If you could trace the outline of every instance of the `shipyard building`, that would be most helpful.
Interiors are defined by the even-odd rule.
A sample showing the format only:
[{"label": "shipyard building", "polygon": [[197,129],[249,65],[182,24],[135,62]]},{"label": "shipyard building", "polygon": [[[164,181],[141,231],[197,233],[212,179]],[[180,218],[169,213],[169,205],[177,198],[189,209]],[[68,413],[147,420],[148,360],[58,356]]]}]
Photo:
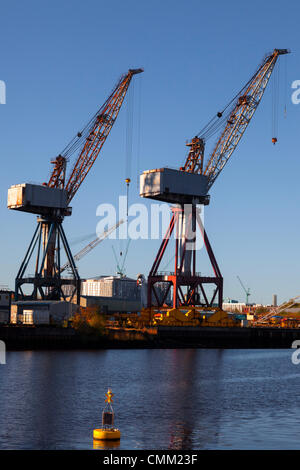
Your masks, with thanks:
[{"label": "shipyard building", "polygon": [[104,313],[127,312],[136,312],[141,310],[141,295],[137,280],[128,277],[108,276],[100,276],[94,278],[83,280],[81,286],[81,306],[85,307],[98,306]]},{"label": "shipyard building", "polygon": [[[136,279],[130,278],[126,276],[102,276],[96,277],[82,281],[81,286],[81,306],[86,307],[95,306],[95,305],[99,306],[104,313],[127,312],[139,312],[142,308],[146,306],[147,300],[147,283],[144,276],[139,274]],[[166,286],[162,284],[161,286],[158,286],[159,292],[161,291],[161,295]],[[170,295],[168,295],[166,301],[166,302],[170,302]],[[152,300],[155,304],[155,299]]]},{"label": "shipyard building", "polygon": [[12,292],[12,291],[5,287],[0,287],[0,323],[3,324],[9,323],[10,319],[11,302],[13,293]]}]

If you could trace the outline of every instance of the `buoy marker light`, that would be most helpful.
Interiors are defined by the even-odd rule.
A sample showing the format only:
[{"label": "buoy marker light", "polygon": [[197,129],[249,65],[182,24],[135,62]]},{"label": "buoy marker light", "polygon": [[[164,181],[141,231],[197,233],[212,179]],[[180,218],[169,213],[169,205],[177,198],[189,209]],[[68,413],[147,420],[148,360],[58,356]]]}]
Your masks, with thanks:
[{"label": "buoy marker light", "polygon": [[106,397],[105,402],[106,404],[103,410],[102,415],[102,428],[96,429],[93,430],[93,438],[96,440],[120,440],[121,435],[120,430],[114,427],[114,412],[112,407],[113,399],[114,395],[109,387],[105,395]]}]

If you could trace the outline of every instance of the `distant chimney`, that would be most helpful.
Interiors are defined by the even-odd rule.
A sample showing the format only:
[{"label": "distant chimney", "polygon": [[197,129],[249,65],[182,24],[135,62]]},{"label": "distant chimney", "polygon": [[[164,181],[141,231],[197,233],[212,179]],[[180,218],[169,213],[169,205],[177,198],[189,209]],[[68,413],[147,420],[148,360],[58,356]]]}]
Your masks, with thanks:
[{"label": "distant chimney", "polygon": [[272,305],[275,307],[277,307],[277,295],[275,294],[273,294],[273,301]]}]

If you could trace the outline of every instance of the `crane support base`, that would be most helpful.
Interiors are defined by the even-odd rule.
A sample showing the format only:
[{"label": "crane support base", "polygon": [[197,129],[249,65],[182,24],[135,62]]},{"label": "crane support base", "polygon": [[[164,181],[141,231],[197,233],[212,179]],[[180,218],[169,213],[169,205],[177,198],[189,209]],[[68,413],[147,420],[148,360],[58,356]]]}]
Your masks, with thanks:
[{"label": "crane support base", "polygon": [[[38,220],[37,226],[24,259],[18,272],[15,282],[15,300],[68,300],[72,301],[76,297],[76,303],[80,305],[80,293],[81,281],[75,263],[64,232],[61,221],[57,220],[45,219],[41,217]],[[61,277],[61,267],[60,260],[63,250],[65,254],[70,268],[69,277],[65,278]],[[32,263],[35,267],[35,273],[30,275],[26,275],[28,268]],[[31,293],[24,293],[22,286],[28,287],[32,285]]]},{"label": "crane support base", "polygon": [[[220,310],[222,308],[223,296],[223,279],[198,211],[195,204],[186,218],[185,225],[186,229],[186,233],[182,235],[180,239],[175,239],[175,263],[174,272],[170,273],[160,273],[159,268],[164,256],[167,247],[173,232],[178,234],[180,229],[182,229],[184,212],[182,207],[172,207],[173,215],[148,277],[148,285],[147,304],[148,308],[157,307],[167,307],[166,302],[171,291],[173,309],[175,309],[187,306],[192,307],[198,306],[211,308],[217,305]],[[214,272],[214,277],[204,276],[196,272],[196,232],[194,232],[194,241],[191,246],[187,247],[187,243],[191,243],[187,238],[191,226],[195,229],[197,223],[204,241],[204,245]],[[163,294],[162,296],[156,287],[164,285]],[[213,285],[213,292],[209,293],[207,287]]]}]

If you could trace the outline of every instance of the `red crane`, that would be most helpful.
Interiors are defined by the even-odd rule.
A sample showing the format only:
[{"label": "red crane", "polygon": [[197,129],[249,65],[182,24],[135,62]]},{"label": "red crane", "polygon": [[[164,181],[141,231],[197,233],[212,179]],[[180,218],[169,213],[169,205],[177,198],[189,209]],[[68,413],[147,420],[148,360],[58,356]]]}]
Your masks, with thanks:
[{"label": "red crane", "polygon": [[[90,120],[87,124],[52,162],[54,167],[48,183],[41,185],[32,185],[26,184],[12,186],[8,192],[8,208],[38,214],[38,224],[16,278],[15,293],[15,300],[24,299],[37,300],[37,298],[54,300],[62,298],[66,299],[66,286],[72,286],[70,294],[71,299],[77,294],[77,304],[80,300],[80,278],[62,226],[64,217],[71,215],[70,203],[95,162],[116,120],[133,76],[142,72],[144,69],[130,69],[127,74],[122,76],[103,105]],[[61,278],[61,247],[63,247],[72,273],[72,278]],[[25,276],[28,265],[33,255],[36,250],[35,269],[35,275]],[[74,165],[68,178],[66,178],[67,163],[72,155],[76,155]],[[22,289],[23,284],[34,286],[30,294],[25,295]]]},{"label": "red crane", "polygon": [[[267,55],[257,70],[240,91],[223,110],[218,112],[199,133],[188,144],[189,152],[184,165],[178,171],[164,168],[144,172],[141,176],[141,196],[177,204],[172,209],[173,213],[170,224],[158,252],[148,277],[148,309],[159,308],[163,307],[170,290],[172,293],[172,308],[203,306],[211,308],[217,297],[217,304],[221,309],[223,294],[223,279],[207,235],[202,224],[198,209],[196,204],[209,204],[210,197],[208,192],[228,161],[237,146],[252,118],[261,100],[279,56],[288,53],[288,49],[275,49],[272,53]],[[204,276],[196,272],[196,228],[198,224],[214,273],[214,277]],[[160,272],[159,269],[172,233],[177,235],[175,239],[175,258],[174,271],[167,273]],[[205,162],[205,142],[221,130],[221,132],[214,149]],[[160,287],[165,284],[164,295],[159,295],[159,291],[155,286]],[[207,290],[207,285],[213,285],[213,292],[210,297]],[[189,205],[186,211],[184,205]]]}]

